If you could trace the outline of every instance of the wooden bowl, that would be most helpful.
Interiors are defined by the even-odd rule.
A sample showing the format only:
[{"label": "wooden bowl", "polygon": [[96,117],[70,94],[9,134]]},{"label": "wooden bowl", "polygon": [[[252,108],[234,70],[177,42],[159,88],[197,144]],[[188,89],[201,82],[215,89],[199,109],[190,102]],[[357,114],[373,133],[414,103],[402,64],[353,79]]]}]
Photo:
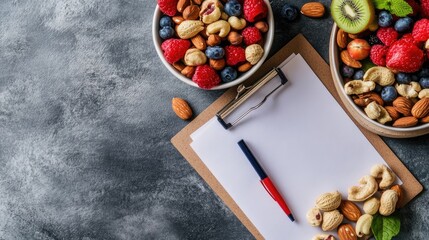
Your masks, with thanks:
[{"label": "wooden bowl", "polygon": [[338,47],[336,43],[336,36],[338,29],[337,25],[334,23],[331,33],[329,47],[329,56],[331,73],[333,78],[335,87],[339,95],[341,100],[354,119],[362,126],[370,131],[379,135],[394,138],[409,138],[424,135],[429,133],[429,123],[424,124],[413,127],[405,128],[398,128],[381,124],[367,117],[363,110],[353,102],[352,98],[345,93],[343,79],[340,73],[339,51]]}]

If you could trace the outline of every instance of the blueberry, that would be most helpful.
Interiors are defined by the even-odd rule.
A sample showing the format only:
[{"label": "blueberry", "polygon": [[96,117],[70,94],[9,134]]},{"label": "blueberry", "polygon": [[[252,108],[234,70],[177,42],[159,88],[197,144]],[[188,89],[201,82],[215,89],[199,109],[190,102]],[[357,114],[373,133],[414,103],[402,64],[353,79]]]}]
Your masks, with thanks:
[{"label": "blueberry", "polygon": [[382,99],[387,102],[392,102],[395,98],[396,100],[397,95],[397,91],[396,91],[395,87],[391,86],[387,86],[382,89],[381,94]]},{"label": "blueberry", "polygon": [[378,25],[381,27],[389,27],[393,22],[393,16],[387,11],[381,11],[379,14]]},{"label": "blueberry", "polygon": [[293,6],[286,4],[282,7],[281,14],[282,18],[286,19],[288,21],[292,21],[296,19],[298,15],[298,13],[297,9]]},{"label": "blueberry", "polygon": [[343,77],[348,78],[352,77],[354,73],[354,69],[346,65],[344,65],[342,69],[341,73]]},{"label": "blueberry", "polygon": [[222,81],[226,83],[235,80],[237,77],[237,72],[234,68],[227,66],[221,72],[221,77]]},{"label": "blueberry", "polygon": [[238,16],[242,14],[242,7],[240,3],[236,0],[230,0],[225,4],[224,9],[224,11],[230,16]]},{"label": "blueberry", "polygon": [[361,69],[359,69],[354,72],[356,73],[354,73],[352,78],[354,79],[352,80],[362,80],[364,75],[364,71]]},{"label": "blueberry", "polygon": [[372,46],[378,44],[382,44],[381,40],[375,35],[377,34],[370,34],[368,37],[368,41],[367,39],[368,43]]},{"label": "blueberry", "polygon": [[420,84],[422,88],[429,88],[429,79],[428,77],[424,77],[419,80],[419,84]]},{"label": "blueberry", "polygon": [[419,80],[419,79],[418,75],[414,74],[412,74],[411,77],[411,81],[413,81],[418,82]]},{"label": "blueberry", "polygon": [[219,46],[215,46],[211,47],[210,46],[206,49],[205,53],[208,58],[213,59],[222,59],[224,56],[225,52],[223,48]]},{"label": "blueberry", "polygon": [[163,39],[168,39],[173,37],[175,32],[173,28],[169,26],[166,26],[162,28],[159,32],[159,36]]},{"label": "blueberry", "polygon": [[418,74],[418,75],[420,78],[425,77],[429,77],[429,67],[423,67]]},{"label": "blueberry", "polygon": [[396,81],[401,84],[407,84],[411,82],[412,78],[413,77],[409,74],[400,72],[396,75]]},{"label": "blueberry", "polygon": [[376,85],[374,91],[378,93],[382,93],[381,92],[383,88],[381,85],[377,84]]},{"label": "blueberry", "polygon": [[172,20],[169,16],[163,16],[159,21],[160,28],[162,28],[168,26],[173,27],[174,25],[174,24]]},{"label": "blueberry", "polygon": [[396,31],[401,33],[409,31],[412,27],[413,21],[410,17],[405,17],[397,20],[394,26],[394,27]]}]

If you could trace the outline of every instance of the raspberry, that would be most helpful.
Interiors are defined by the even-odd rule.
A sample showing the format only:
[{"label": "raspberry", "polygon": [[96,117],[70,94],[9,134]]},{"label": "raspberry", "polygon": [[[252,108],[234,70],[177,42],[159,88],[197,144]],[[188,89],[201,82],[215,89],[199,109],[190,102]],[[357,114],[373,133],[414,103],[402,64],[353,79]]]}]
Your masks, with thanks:
[{"label": "raspberry", "polygon": [[262,36],[259,30],[255,27],[246,27],[242,32],[243,40],[246,46],[257,43],[262,39]]},{"label": "raspberry", "polygon": [[370,58],[373,63],[379,66],[385,66],[386,64],[386,55],[388,51],[389,47],[379,44],[372,46],[370,52]]},{"label": "raspberry", "polygon": [[425,40],[429,39],[429,19],[422,19],[420,20],[419,20],[415,23],[413,28],[412,33],[413,38],[417,41],[427,41]]},{"label": "raspberry", "polygon": [[391,45],[397,40],[398,36],[398,34],[393,27],[388,27],[386,28],[380,28],[377,32],[377,36],[386,46],[390,46]]},{"label": "raspberry", "polygon": [[397,41],[390,47],[387,53],[386,58],[386,66],[394,70],[402,72],[410,73],[418,71],[421,67],[424,61],[424,55],[423,51],[413,44],[408,43],[404,41]]},{"label": "raspberry", "polygon": [[161,45],[161,49],[163,50],[165,59],[168,63],[172,64],[178,61],[185,56],[186,51],[190,48],[191,44],[189,40],[177,39],[169,39],[164,41]]},{"label": "raspberry", "polygon": [[167,15],[172,17],[173,15],[174,17],[177,11],[177,6],[178,0],[158,0],[158,5],[161,11],[162,12]]},{"label": "raspberry", "polygon": [[254,22],[261,19],[266,17],[268,12],[268,8],[266,4],[263,0],[244,0],[243,5],[243,11],[245,19],[249,22]]},{"label": "raspberry", "polygon": [[221,80],[219,76],[215,70],[208,65],[206,64],[204,65],[197,66],[194,74],[192,78],[192,81],[196,83],[201,88],[205,89],[209,89],[216,86],[220,84]]},{"label": "raspberry", "polygon": [[245,49],[241,48],[243,47],[229,45],[225,47],[225,52],[226,64],[230,66],[234,66],[238,64],[246,61],[245,53]]}]

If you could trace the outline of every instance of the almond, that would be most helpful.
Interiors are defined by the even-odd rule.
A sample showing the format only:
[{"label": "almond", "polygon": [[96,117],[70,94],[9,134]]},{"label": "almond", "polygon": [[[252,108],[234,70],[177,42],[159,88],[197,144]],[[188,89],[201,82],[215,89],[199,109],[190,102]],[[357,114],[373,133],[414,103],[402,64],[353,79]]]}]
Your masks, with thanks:
[{"label": "almond", "polygon": [[304,4],[301,9],[301,13],[307,17],[318,18],[323,16],[325,12],[325,9],[322,3],[318,2],[310,2],[305,4]]},{"label": "almond", "polygon": [[184,99],[178,98],[173,98],[172,101],[172,108],[178,117],[184,120],[187,120],[191,118],[193,113],[192,114],[192,110],[189,105]]},{"label": "almond", "polygon": [[199,16],[200,8],[196,5],[190,5],[185,8],[183,12],[183,18],[186,20],[195,20],[199,18]]},{"label": "almond", "polygon": [[180,61],[176,61],[178,62],[173,63],[173,67],[179,71],[182,71],[186,66]]},{"label": "almond", "polygon": [[343,50],[340,55],[341,57],[342,62],[348,66],[354,68],[361,68],[362,66],[362,64],[358,61],[352,58],[349,54],[347,50]]},{"label": "almond", "polygon": [[420,122],[423,123],[429,123],[429,115],[427,115],[427,116],[420,119]]},{"label": "almond", "polygon": [[351,221],[356,222],[359,218],[362,215],[360,210],[356,204],[352,202],[347,200],[343,200],[341,203],[340,207],[339,207],[342,214],[343,214],[345,218]]},{"label": "almond", "polygon": [[393,124],[394,127],[398,127],[403,128],[415,126],[418,122],[418,119],[412,116],[406,116],[408,117],[403,117],[396,120]]},{"label": "almond", "polygon": [[192,78],[193,74],[194,76],[195,71],[195,67],[191,66],[186,66],[181,72],[181,74],[187,77],[188,78]]},{"label": "almond", "polygon": [[396,121],[400,116],[399,112],[392,106],[386,106],[385,108],[389,115],[392,119],[392,121]]},{"label": "almond", "polygon": [[238,71],[241,72],[246,72],[251,69],[253,65],[248,62],[247,62],[243,64],[238,67]]},{"label": "almond", "polygon": [[204,38],[200,35],[199,34],[195,36],[196,37],[191,38],[191,41],[195,47],[199,50],[204,51],[206,48],[206,42]]},{"label": "almond", "polygon": [[194,3],[198,5],[201,5],[203,1],[204,0],[193,0]]},{"label": "almond", "polygon": [[429,98],[424,98],[420,100],[412,107],[411,112],[412,115],[417,118],[422,118],[428,115],[429,113]]},{"label": "almond", "polygon": [[360,94],[358,95],[359,99],[361,99],[364,101],[358,101],[357,105],[364,107],[373,101],[375,101],[378,105],[382,106],[384,105],[384,101],[382,100],[381,96],[376,93],[372,92],[367,92],[369,93]]},{"label": "almond", "polygon": [[179,0],[177,3],[177,11],[181,13],[185,10],[186,7],[190,5],[190,0]]},{"label": "almond", "polygon": [[392,104],[393,106],[397,111],[405,116],[410,116],[411,114],[411,110],[413,103],[409,99],[405,97],[400,96],[394,100]]},{"label": "almond", "polygon": [[215,46],[219,44],[222,40],[221,37],[215,34],[211,34],[208,36],[207,45],[211,46]]},{"label": "almond", "polygon": [[346,48],[347,46],[347,39],[348,41],[347,33],[345,32],[341,29],[339,29],[337,33],[337,39],[336,37],[337,43],[337,45],[341,48]]},{"label": "almond", "polygon": [[218,70],[222,70],[225,66],[226,62],[225,64],[225,59],[223,58],[221,59],[217,59],[219,60],[214,59],[210,59],[209,62],[210,66],[214,69],[220,71]]},{"label": "almond", "polygon": [[340,240],[357,240],[357,235],[354,229],[351,224],[345,223],[347,224],[342,224],[338,229],[338,236]]},{"label": "almond", "polygon": [[172,17],[173,22],[177,25],[178,25],[184,21],[184,18],[181,16],[176,16]]}]

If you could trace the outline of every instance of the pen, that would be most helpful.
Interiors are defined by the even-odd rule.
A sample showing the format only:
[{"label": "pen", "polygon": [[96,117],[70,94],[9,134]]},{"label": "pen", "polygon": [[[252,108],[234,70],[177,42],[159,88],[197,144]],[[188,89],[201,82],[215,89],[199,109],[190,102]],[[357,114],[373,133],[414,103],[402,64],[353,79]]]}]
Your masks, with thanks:
[{"label": "pen", "polygon": [[261,179],[260,181],[264,187],[265,189],[270,195],[280,206],[290,219],[293,223],[295,219],[292,214],[285,201],[274,185],[270,179],[259,164],[254,156],[244,141],[245,140],[241,140],[237,143]]}]

